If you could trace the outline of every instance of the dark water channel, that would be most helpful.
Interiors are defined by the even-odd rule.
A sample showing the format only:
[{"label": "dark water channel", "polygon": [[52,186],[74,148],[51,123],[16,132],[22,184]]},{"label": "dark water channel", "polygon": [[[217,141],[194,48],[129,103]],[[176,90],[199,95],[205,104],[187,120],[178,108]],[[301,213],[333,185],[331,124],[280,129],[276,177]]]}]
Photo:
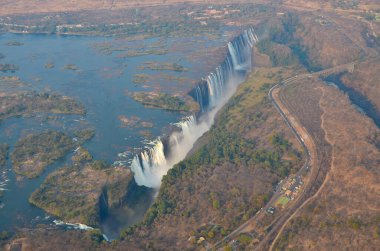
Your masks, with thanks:
[{"label": "dark water channel", "polygon": [[338,88],[346,94],[347,94],[352,104],[356,106],[360,112],[364,113],[366,115],[372,119],[376,125],[380,128],[380,112],[370,100],[365,96],[351,87],[347,86],[341,81],[341,77],[343,73],[339,74],[330,75],[323,80],[332,83]]}]

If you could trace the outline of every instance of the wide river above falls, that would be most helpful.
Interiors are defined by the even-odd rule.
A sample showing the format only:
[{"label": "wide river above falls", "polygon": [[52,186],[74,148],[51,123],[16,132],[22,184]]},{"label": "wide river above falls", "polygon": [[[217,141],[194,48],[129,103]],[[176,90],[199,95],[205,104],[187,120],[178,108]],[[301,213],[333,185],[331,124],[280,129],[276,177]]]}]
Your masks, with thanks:
[{"label": "wide river above falls", "polygon": [[[20,69],[14,72],[0,72],[0,77],[15,76],[29,85],[14,88],[1,86],[9,91],[30,90],[40,92],[46,91],[60,94],[77,99],[86,108],[86,116],[72,115],[54,115],[54,122],[46,120],[47,114],[39,114],[29,117],[11,118],[0,122],[0,143],[10,144],[10,154],[16,142],[25,135],[51,129],[62,131],[85,128],[93,128],[96,136],[84,145],[96,159],[104,160],[111,164],[116,161],[126,165],[134,154],[146,145],[146,142],[168,132],[170,124],[180,121],[184,114],[157,109],[146,108],[129,97],[126,92],[145,91],[160,91],[170,93],[186,93],[213,67],[219,63],[217,58],[213,59],[207,53],[209,49],[215,53],[215,48],[221,48],[226,45],[227,36],[201,36],[181,38],[155,38],[133,41],[121,38],[70,36],[29,35],[2,34],[0,38],[0,53],[6,56],[0,60],[0,64],[14,64]],[[19,227],[29,227],[41,223],[51,224],[53,218],[28,203],[28,197],[43,181],[49,173],[62,166],[70,159],[71,154],[53,164],[37,179],[18,179],[12,170],[12,164],[9,159],[5,170],[1,170],[0,183],[5,190],[0,205],[0,230],[12,231]],[[145,68],[148,62],[175,63],[183,66],[187,71],[161,70]],[[123,126],[119,116],[131,117],[136,116],[142,121],[153,123],[152,127],[145,128],[129,126]],[[136,210],[141,210],[140,214],[135,212],[133,219],[127,217],[123,225],[128,225],[140,220],[149,203],[136,204]],[[110,218],[103,227],[107,235],[115,235],[106,224],[114,221]],[[136,81],[136,74],[144,74],[145,82]]]}]

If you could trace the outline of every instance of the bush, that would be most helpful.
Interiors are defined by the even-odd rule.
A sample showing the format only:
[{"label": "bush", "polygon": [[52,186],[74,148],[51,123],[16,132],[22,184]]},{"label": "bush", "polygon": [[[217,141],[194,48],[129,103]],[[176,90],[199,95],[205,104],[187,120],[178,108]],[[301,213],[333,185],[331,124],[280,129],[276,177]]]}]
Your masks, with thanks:
[{"label": "bush", "polygon": [[224,251],[233,251],[233,249],[230,245],[226,245],[224,248]]},{"label": "bush", "polygon": [[213,231],[209,231],[207,235],[210,239],[214,238],[215,237],[215,233]]},{"label": "bush", "polygon": [[212,201],[213,208],[215,209],[219,209],[220,208],[220,204],[219,200],[215,199]]},{"label": "bush", "polygon": [[241,244],[245,245],[249,245],[252,240],[252,239],[249,235],[245,234],[241,234],[238,238],[238,240]]},{"label": "bush", "polygon": [[10,233],[6,231],[1,231],[0,234],[0,241],[9,239],[10,237]]},{"label": "bush", "polygon": [[348,226],[353,229],[355,230],[359,230],[362,225],[362,221],[361,223],[360,219],[354,218],[350,218],[347,222]]},{"label": "bush", "polygon": [[101,243],[104,239],[104,238],[100,230],[98,229],[94,229],[92,230],[91,230],[87,233],[90,235],[91,239],[98,243]]},{"label": "bush", "polygon": [[108,168],[108,166],[106,162],[104,161],[98,160],[96,160],[91,163],[91,167],[96,170],[103,170]]}]

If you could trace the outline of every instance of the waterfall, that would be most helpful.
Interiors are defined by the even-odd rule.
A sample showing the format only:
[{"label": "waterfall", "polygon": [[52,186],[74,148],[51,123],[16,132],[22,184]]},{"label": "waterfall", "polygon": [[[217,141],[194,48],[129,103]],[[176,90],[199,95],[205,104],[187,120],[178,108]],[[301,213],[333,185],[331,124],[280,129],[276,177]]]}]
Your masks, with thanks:
[{"label": "waterfall", "polygon": [[160,138],[152,143],[153,146],[134,157],[132,161],[131,167],[136,183],[148,187],[155,188],[159,188],[162,178],[167,172],[174,165],[184,159],[193,146],[197,139],[201,137],[213,124],[216,113],[227,101],[233,94],[240,83],[243,82],[247,74],[252,69],[252,46],[258,41],[258,37],[252,27],[243,31],[241,35],[237,37],[227,44],[227,55],[224,61],[212,72],[197,85],[193,89],[189,94],[197,101],[201,109],[201,113],[198,117],[194,115],[187,117],[182,121],[176,124],[179,130],[172,133],[165,144]]},{"label": "waterfall", "polygon": [[[152,147],[144,151],[140,154],[135,156],[131,164],[131,168],[133,172],[136,183],[140,185],[145,185],[150,184],[149,187],[155,187],[159,186],[160,182],[160,177],[166,173],[166,168],[168,165],[165,155],[164,147],[163,143],[160,138],[153,142],[153,147]],[[150,168],[143,168],[148,167]]]},{"label": "waterfall", "polygon": [[160,138],[152,142],[153,147],[147,149],[133,158],[131,165],[131,169],[134,174],[135,181],[139,185],[143,185],[148,187],[157,188],[160,186],[162,178],[172,166],[182,160],[191,149],[196,140],[208,130],[208,123],[197,121],[196,116],[192,115],[175,124],[179,129],[179,131],[174,132],[169,136],[168,141],[169,150],[166,150],[163,142]]},{"label": "waterfall", "polygon": [[212,109],[218,105],[218,102],[223,102],[222,99],[225,95],[228,88],[232,88],[242,82],[246,76],[247,72],[251,70],[252,66],[252,52],[251,50],[253,45],[258,42],[258,37],[253,28],[251,28],[246,30],[240,35],[227,44],[228,52],[224,62],[220,65],[197,85],[189,94],[199,103],[202,112]]}]

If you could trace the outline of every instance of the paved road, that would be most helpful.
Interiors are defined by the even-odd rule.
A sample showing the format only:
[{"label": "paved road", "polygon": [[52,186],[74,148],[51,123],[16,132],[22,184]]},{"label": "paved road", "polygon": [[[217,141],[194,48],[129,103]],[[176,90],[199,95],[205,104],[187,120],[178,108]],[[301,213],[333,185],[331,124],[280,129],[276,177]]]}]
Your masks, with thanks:
[{"label": "paved road", "polygon": [[[275,240],[278,238],[280,232],[283,227],[288,221],[296,212],[298,208],[303,206],[305,201],[309,198],[313,196],[314,192],[313,193],[314,188],[317,183],[317,178],[321,170],[321,166],[315,165],[311,167],[311,175],[308,184],[305,184],[305,186],[301,193],[288,209],[270,226],[270,230],[256,248],[258,250],[266,250],[270,245],[270,250],[273,248]],[[276,88],[281,88],[289,85],[304,79],[318,77],[329,76],[327,75],[338,73],[347,70],[353,72],[356,61],[354,62],[338,66],[321,71],[310,74],[304,74],[290,78],[276,86]],[[310,165],[311,149],[307,149],[307,156]],[[278,105],[274,99],[271,100],[278,106]],[[318,158],[316,151],[313,155]],[[304,143],[302,137],[301,139],[302,143]],[[294,132],[298,135],[300,133]],[[294,128],[291,130],[295,130]]]},{"label": "paved road", "polygon": [[[266,205],[251,218],[236,229],[220,241],[216,243],[213,247],[213,249],[218,249],[222,247],[226,243],[232,240],[239,235],[242,231],[244,229],[249,225],[256,221],[260,213],[265,211],[271,207],[272,207],[275,202],[282,196],[281,187],[278,185],[274,194]],[[292,77],[272,87],[268,93],[268,96],[274,105],[277,111],[278,111],[292,131],[304,149],[307,154],[307,159],[303,167],[298,171],[300,172],[309,167],[310,159],[310,155],[308,150],[300,135],[299,135],[286,116],[279,106],[273,98],[273,91],[283,85],[289,84],[296,80],[297,80],[311,74],[304,74],[306,75]]]},{"label": "paved road", "polygon": [[[268,92],[268,96],[276,109],[280,114],[284,120],[287,125],[291,130],[303,148],[306,155],[306,161],[302,168],[297,172],[296,177],[300,176],[306,170],[310,169],[311,156],[310,149],[308,149],[302,137],[298,131],[294,128],[289,119],[276,101],[273,97],[273,92],[275,89],[284,87],[304,79],[325,76],[336,73],[346,70],[352,71],[355,63],[350,63],[346,64],[321,71],[313,73],[306,74],[296,75],[281,82],[272,87]],[[249,225],[255,222],[260,214],[260,213],[264,212],[269,208],[273,206],[280,196],[282,196],[281,188],[282,187],[278,186],[274,194],[268,203],[251,218],[233,231],[228,235],[207,250],[218,250],[238,236]],[[289,210],[286,212],[268,227],[271,229],[268,235],[280,229],[284,222],[293,214],[294,210],[300,203],[294,203],[293,210]],[[300,201],[300,198],[305,196],[307,194],[301,194],[297,196]],[[306,200],[306,198],[302,198],[302,201]]]}]

